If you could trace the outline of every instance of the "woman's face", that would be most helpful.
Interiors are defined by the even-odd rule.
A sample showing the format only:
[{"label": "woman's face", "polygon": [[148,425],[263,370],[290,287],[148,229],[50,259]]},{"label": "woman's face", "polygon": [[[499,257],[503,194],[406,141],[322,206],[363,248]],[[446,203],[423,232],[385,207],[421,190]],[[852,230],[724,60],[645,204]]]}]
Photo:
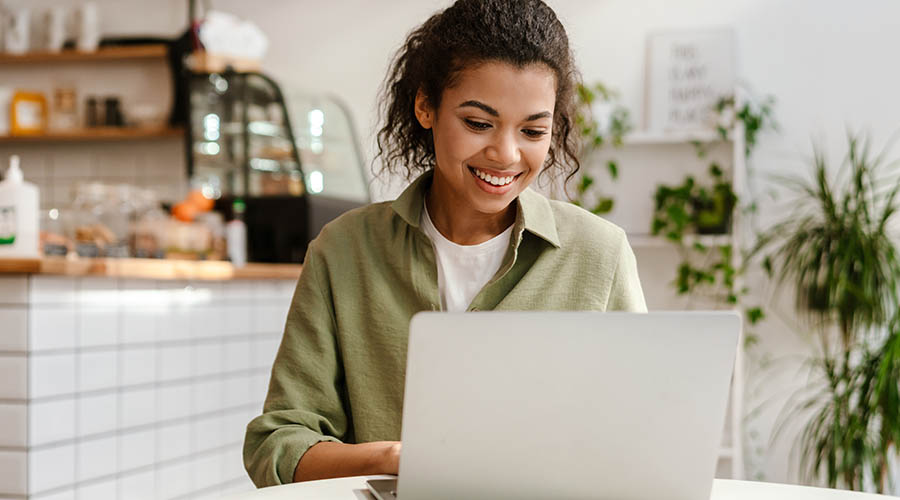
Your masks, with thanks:
[{"label": "woman's face", "polygon": [[542,63],[519,68],[503,62],[488,62],[462,70],[454,86],[445,89],[438,110],[430,109],[422,92],[416,99],[415,113],[423,127],[432,129],[436,156],[435,181],[444,184],[441,189],[452,193],[452,198],[443,202],[451,204],[450,209],[469,209],[485,215],[501,213],[533,180],[540,171],[550,148],[556,92],[556,79],[551,69]]}]

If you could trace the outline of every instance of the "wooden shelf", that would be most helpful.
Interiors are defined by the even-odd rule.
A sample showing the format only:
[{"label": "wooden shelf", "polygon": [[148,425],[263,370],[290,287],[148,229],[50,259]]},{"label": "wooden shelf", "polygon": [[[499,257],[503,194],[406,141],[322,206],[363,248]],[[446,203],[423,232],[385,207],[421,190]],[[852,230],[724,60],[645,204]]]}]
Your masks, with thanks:
[{"label": "wooden shelf", "polygon": [[21,64],[67,62],[90,61],[102,61],[136,59],[166,58],[168,51],[167,46],[163,44],[150,44],[148,45],[116,46],[102,47],[92,52],[85,52],[74,50],[65,50],[58,52],[41,51],[37,52],[29,52],[21,55],[9,54],[0,54],[0,65],[7,64]]},{"label": "wooden shelf", "polygon": [[184,130],[178,127],[145,128],[131,127],[99,127],[62,132],[50,132],[34,135],[0,136],[0,144],[9,143],[69,142],[94,141],[106,141],[152,139],[176,137],[182,137]]},{"label": "wooden shelf", "polygon": [[201,50],[195,52],[188,56],[187,61],[187,65],[194,73],[216,73],[223,72],[229,67],[239,72],[259,72],[261,66],[260,61],[255,59],[242,58],[219,54],[209,53]]}]

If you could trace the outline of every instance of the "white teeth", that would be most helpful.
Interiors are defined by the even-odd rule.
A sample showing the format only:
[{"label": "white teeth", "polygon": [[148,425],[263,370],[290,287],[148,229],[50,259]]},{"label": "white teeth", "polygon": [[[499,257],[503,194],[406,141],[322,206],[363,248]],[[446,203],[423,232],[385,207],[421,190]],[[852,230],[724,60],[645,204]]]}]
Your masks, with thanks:
[{"label": "white teeth", "polygon": [[473,169],[477,176],[486,182],[496,186],[501,186],[509,184],[516,176],[498,177],[489,175],[477,169]]}]

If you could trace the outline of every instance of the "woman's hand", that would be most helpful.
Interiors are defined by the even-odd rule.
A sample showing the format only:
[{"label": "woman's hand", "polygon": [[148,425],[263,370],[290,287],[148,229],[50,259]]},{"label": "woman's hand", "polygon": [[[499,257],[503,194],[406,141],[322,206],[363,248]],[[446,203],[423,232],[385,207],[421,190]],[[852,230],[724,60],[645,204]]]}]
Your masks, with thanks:
[{"label": "woman's hand", "polygon": [[293,478],[294,482],[343,477],[383,474],[397,474],[402,444],[398,441],[382,441],[358,444],[349,444],[330,442],[320,442],[313,446],[302,456],[295,469]]},{"label": "woman's hand", "polygon": [[386,457],[384,467],[385,471],[384,474],[392,474],[397,475],[399,470],[399,461],[403,444],[399,441],[395,442],[384,442],[390,445],[386,449]]}]

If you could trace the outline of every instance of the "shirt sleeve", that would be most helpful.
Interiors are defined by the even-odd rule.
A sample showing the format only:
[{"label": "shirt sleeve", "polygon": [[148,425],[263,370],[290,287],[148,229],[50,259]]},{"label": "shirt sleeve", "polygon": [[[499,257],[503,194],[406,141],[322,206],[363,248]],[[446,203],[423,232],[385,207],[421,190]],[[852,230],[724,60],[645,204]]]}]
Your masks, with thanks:
[{"label": "shirt sleeve", "polygon": [[337,347],[333,304],[322,261],[314,247],[315,241],[309,247],[287,317],[284,334],[272,368],[268,391],[262,414],[254,418],[247,426],[243,450],[244,465],[251,479],[258,488],[292,482],[295,469],[302,455],[312,446],[323,441],[341,442],[348,430],[348,420],[343,401],[344,385],[343,367]]},{"label": "shirt sleeve", "polygon": [[640,281],[635,256],[626,236],[623,232],[619,254],[606,309],[608,311],[647,312],[647,308]]}]

